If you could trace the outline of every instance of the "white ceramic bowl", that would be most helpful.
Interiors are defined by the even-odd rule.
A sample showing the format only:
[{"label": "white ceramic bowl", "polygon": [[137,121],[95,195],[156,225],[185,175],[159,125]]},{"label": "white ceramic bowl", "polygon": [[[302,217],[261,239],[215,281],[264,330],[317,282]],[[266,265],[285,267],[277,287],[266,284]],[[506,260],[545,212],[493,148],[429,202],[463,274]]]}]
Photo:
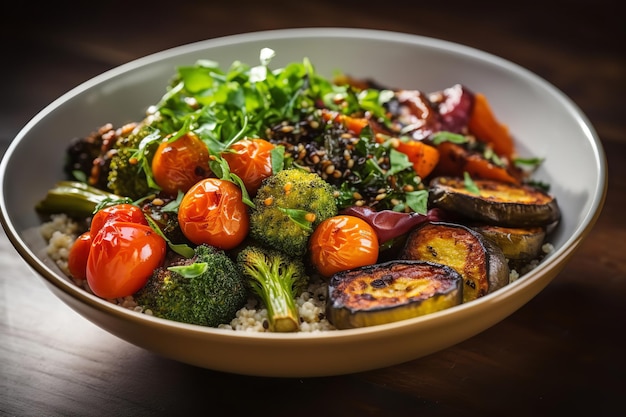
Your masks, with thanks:
[{"label": "white ceramic bowl", "polygon": [[[305,377],[350,373],[388,366],[415,359],[456,344],[494,325],[518,309],[543,289],[560,271],[595,223],[605,198],[607,179],[605,158],[599,139],[584,114],[563,94],[544,80],[511,62],[471,48],[435,39],[389,32],[355,29],[325,28],[269,31],[231,36],[196,43],[164,51],[120,66],[78,86],[49,105],[28,123],[10,145],[0,167],[2,225],[17,251],[57,296],[73,309],[100,327],[131,343],[175,360],[220,371],[263,376]],[[278,53],[271,66],[277,67],[309,57],[319,72],[329,77],[336,68],[356,77],[369,77],[389,86],[434,91],[459,83],[486,94],[500,119],[508,124],[517,139],[521,154],[545,157],[546,161],[536,177],[550,183],[562,210],[562,223],[550,240],[557,250],[537,268],[505,288],[476,301],[426,316],[373,327],[313,334],[250,334],[176,323],[133,312],[111,304],[85,292],[69,281],[44,253],[45,243],[38,232],[39,220],[33,207],[62,175],[63,154],[70,138],[88,133],[106,121],[117,125],[142,118],[147,106],[158,101],[177,65],[194,63],[199,57],[214,60],[226,67],[236,60],[255,64],[262,47],[270,47]]]}]

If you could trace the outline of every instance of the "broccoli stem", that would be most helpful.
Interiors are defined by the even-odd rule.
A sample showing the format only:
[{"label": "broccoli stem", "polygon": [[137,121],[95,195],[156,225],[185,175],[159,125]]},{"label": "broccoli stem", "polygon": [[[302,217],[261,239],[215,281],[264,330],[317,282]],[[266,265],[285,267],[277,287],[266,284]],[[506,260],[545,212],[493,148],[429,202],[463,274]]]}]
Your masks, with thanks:
[{"label": "broccoli stem", "polygon": [[293,291],[293,275],[290,271],[283,269],[281,272],[281,266],[278,262],[273,262],[268,265],[266,262],[255,262],[254,265],[246,264],[244,269],[246,274],[253,279],[249,281],[253,290],[261,299],[267,308],[268,314],[269,330],[275,332],[293,332],[299,330],[299,313],[296,304]]},{"label": "broccoli stem", "polygon": [[92,215],[98,205],[108,201],[123,200],[123,197],[99,189],[84,183],[76,181],[59,181],[53,188],[48,191],[46,196],[36,206],[36,210],[40,213],[44,214],[65,213],[72,217],[85,218]]}]

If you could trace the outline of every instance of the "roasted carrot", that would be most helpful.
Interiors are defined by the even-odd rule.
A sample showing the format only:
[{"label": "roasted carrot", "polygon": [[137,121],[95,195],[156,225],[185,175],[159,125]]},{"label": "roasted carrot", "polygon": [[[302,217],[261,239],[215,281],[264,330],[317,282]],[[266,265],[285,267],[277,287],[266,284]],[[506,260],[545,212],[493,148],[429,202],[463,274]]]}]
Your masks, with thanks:
[{"label": "roasted carrot", "polygon": [[515,150],[514,141],[507,126],[499,122],[494,113],[485,95],[480,93],[475,93],[475,100],[468,124],[468,128],[471,133],[475,135],[478,140],[485,142],[490,145],[499,156],[512,160],[515,154]]},{"label": "roasted carrot", "polygon": [[463,176],[464,172],[468,172],[471,177],[496,180],[508,183],[518,184],[521,181],[515,172],[511,172],[504,167],[496,165],[478,153],[469,151],[462,147],[451,142],[443,142],[437,146],[439,153],[439,161],[434,172],[436,176]]},{"label": "roasted carrot", "polygon": [[336,112],[330,111],[323,111],[323,116],[324,120],[342,124],[350,131],[358,135],[363,128],[367,126],[369,122],[367,118],[353,117]]},{"label": "roasted carrot", "polygon": [[398,141],[397,150],[407,155],[410,162],[412,162],[415,171],[420,178],[426,178],[435,168],[439,161],[439,150],[435,147],[427,144],[421,141],[413,140],[407,141]]}]

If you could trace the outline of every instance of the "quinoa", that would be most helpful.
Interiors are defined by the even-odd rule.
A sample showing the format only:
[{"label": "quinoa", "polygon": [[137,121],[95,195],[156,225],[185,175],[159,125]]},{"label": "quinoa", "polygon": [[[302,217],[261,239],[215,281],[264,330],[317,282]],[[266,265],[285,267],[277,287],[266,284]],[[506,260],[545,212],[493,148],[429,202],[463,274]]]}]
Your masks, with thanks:
[{"label": "quinoa", "polygon": [[[78,286],[91,293],[87,280],[74,279],[68,269],[68,256],[72,245],[79,235],[87,230],[85,225],[76,221],[65,214],[57,214],[51,216],[49,221],[43,223],[40,228],[40,233],[47,242],[46,253],[65,274]],[[318,332],[336,330],[326,317],[325,310],[326,300],[328,296],[328,287],[324,281],[317,279],[313,279],[305,290],[296,299],[300,317],[300,332]],[[246,305],[236,312],[236,316],[228,323],[220,324],[218,328],[236,331],[251,332],[268,332],[267,309],[263,307],[256,298],[250,297]],[[543,259],[554,251],[554,246],[550,243],[545,243],[542,247],[542,254],[536,259],[518,268],[510,268],[509,281],[513,282],[537,266]],[[122,298],[106,300],[123,308],[149,315],[153,313],[137,304],[133,296],[128,296]]]},{"label": "quinoa", "polygon": [[[321,281],[314,281],[309,284],[306,290],[296,298],[296,304],[298,308],[300,317],[300,332],[315,332],[335,329],[333,325],[328,321],[325,315],[325,306],[327,295],[327,287],[325,283]],[[256,299],[252,298],[248,301],[248,304],[238,311],[235,318],[228,324],[219,325],[219,328],[241,331],[249,331],[264,332],[268,331],[267,310],[260,305]]]},{"label": "quinoa", "polygon": [[42,236],[48,243],[46,249],[46,253],[65,274],[71,277],[67,263],[69,252],[74,242],[83,230],[79,223],[64,214],[51,215],[50,221],[43,223],[40,228],[40,232]]},{"label": "quinoa", "polygon": [[547,242],[543,244],[541,248],[541,252],[537,258],[532,260],[516,269],[515,267],[510,269],[509,278],[509,282],[511,283],[515,281],[525,274],[529,272],[533,269],[538,266],[541,261],[547,256],[554,252],[554,247],[552,243]]},{"label": "quinoa", "polygon": [[[49,221],[43,223],[40,227],[40,233],[47,242],[46,253],[65,274],[78,286],[91,293],[87,280],[76,279],[72,277],[67,265],[69,252],[74,242],[81,233],[87,230],[85,226],[65,214],[55,214],[50,217]],[[335,329],[326,318],[324,313],[327,293],[327,288],[324,282],[317,280],[313,280],[308,287],[296,300],[301,320],[300,327],[300,332],[315,332]],[[246,305],[237,312],[235,317],[229,323],[221,324],[219,328],[238,331],[259,332],[267,332],[267,311],[255,298],[251,297]],[[136,312],[151,315],[151,311],[145,309],[137,304],[133,296],[106,300],[112,303]]]}]

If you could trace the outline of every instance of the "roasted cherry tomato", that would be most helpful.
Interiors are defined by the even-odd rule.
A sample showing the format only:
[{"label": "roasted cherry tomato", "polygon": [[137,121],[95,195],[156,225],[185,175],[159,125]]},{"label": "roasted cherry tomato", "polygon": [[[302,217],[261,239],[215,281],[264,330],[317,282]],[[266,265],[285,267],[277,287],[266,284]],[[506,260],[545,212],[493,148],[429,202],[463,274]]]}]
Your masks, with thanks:
[{"label": "roasted cherry tomato", "polygon": [[105,224],[112,221],[121,221],[149,225],[142,210],[137,206],[131,204],[124,203],[106,207],[96,212],[91,221],[90,231],[93,238]]},{"label": "roasted cherry tomato", "polygon": [[343,215],[338,215],[325,220],[318,225],[311,236],[309,242],[309,250],[312,263],[320,274],[329,277],[338,272],[376,263],[379,255],[379,243],[375,230],[364,220],[355,216]]},{"label": "roasted cherry tomato", "polygon": [[240,177],[245,185],[247,190],[250,195],[255,195],[263,180],[272,174],[271,150],[275,148],[273,144],[266,140],[259,138],[252,138],[250,139],[243,139],[236,142],[227,150],[222,153],[222,157],[226,160],[232,173]]},{"label": "roasted cherry tomato", "polygon": [[105,224],[93,238],[87,263],[86,272],[86,278],[93,293],[102,298],[110,299],[128,296],[133,294],[145,285],[155,269],[161,265],[164,259],[166,251],[166,241],[148,226],[141,224],[128,222],[114,221]]},{"label": "roasted cherry tomato", "polygon": [[196,244],[205,243],[226,250],[234,248],[244,240],[249,230],[249,217],[247,207],[243,202],[241,189],[232,182],[215,178],[207,178],[197,183],[189,189],[179,205],[178,214],[179,225],[184,235],[192,242]]},{"label": "roasted cherry tomato", "polygon": [[90,251],[92,240],[92,236],[89,231],[80,235],[73,244],[68,255],[68,268],[73,278],[82,280],[86,279],[86,272],[87,262]]},{"label": "roasted cherry tomato", "polygon": [[194,184],[200,180],[212,174],[209,167],[209,152],[207,146],[195,135],[188,133],[173,141],[165,141],[161,143],[157,149],[153,158],[151,166],[154,179],[161,188],[164,193],[174,196],[177,196],[179,190],[185,192]]}]

